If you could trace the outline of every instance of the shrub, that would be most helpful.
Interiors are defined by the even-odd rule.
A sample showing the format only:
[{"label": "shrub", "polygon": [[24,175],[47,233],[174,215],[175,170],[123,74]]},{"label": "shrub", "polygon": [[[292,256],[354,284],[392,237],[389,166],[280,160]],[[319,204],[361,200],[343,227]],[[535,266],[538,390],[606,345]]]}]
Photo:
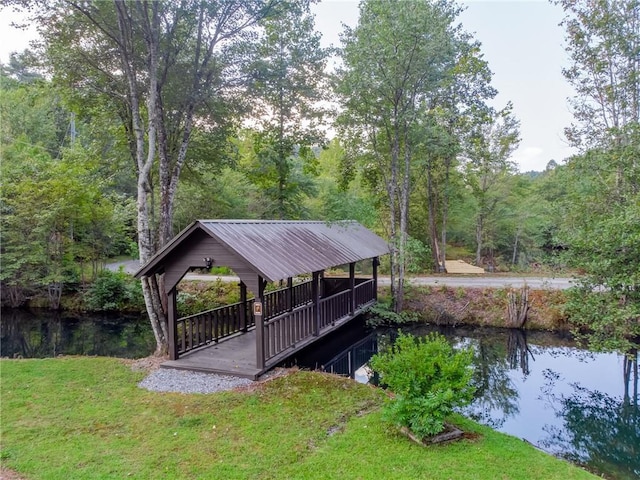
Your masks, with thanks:
[{"label": "shrub", "polygon": [[392,309],[390,301],[379,301],[367,308],[367,325],[373,327],[400,325],[417,321],[417,315],[412,312],[404,311],[397,313]]},{"label": "shrub", "polygon": [[467,405],[473,398],[474,389],[471,384],[472,372],[471,364],[473,356],[471,348],[455,351],[443,336],[433,333],[425,337],[417,338],[411,335],[401,333],[390,350],[375,355],[370,362],[372,368],[380,374],[382,385],[388,387],[395,395],[387,400],[383,412],[387,421],[408,428],[421,439],[444,431],[444,419],[457,407]]},{"label": "shrub", "polygon": [[226,282],[216,279],[215,281],[197,282],[192,282],[186,281],[181,283],[179,287],[177,302],[178,312],[180,316],[192,315],[224,305],[235,303],[239,301],[239,289],[237,283]]},{"label": "shrub", "polygon": [[113,272],[108,270],[103,270],[98,275],[94,283],[90,286],[85,295],[85,302],[88,309],[94,311],[119,311],[135,309],[140,310],[144,307],[140,282],[137,281],[130,275],[121,270],[117,272]]}]

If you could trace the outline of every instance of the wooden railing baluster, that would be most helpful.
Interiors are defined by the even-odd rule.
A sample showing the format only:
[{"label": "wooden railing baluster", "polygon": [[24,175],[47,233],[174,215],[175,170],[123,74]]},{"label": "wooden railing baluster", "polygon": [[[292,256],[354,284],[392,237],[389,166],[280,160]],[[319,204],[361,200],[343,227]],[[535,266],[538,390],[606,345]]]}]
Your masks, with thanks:
[{"label": "wooden railing baluster", "polygon": [[[287,289],[276,290],[265,294],[263,300],[265,308],[266,360],[270,359],[310,337],[314,331],[311,299],[312,289],[310,280],[293,286],[291,292],[290,311]],[[253,299],[224,306],[186,317],[177,320],[178,355],[182,354],[199,347],[219,340],[242,331],[240,311],[244,309],[247,329],[255,326],[255,319],[253,315]],[[375,284],[373,279],[362,280],[358,278],[353,293],[354,301],[350,290],[343,290],[330,296],[320,299],[318,306],[320,314],[320,329],[322,330],[335,325],[351,315],[351,305],[355,302],[356,314],[375,300]]]}]

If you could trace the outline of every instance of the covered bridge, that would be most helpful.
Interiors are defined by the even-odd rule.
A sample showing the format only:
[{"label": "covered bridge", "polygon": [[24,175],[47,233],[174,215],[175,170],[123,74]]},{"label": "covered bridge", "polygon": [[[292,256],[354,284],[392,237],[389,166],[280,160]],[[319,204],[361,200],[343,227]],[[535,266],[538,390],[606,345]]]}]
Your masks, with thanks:
[{"label": "covered bridge", "polygon": [[[378,257],[389,252],[389,246],[384,240],[356,222],[346,221],[332,223],[303,221],[198,220],[181,232],[136,273],[137,278],[158,274],[164,274],[164,287],[167,294],[167,308],[170,360],[163,366],[238,375],[254,378],[310,343],[354,318],[376,301]],[[178,282],[192,269],[225,266],[231,268],[240,279],[240,302],[178,319],[176,302]],[[325,269],[348,265],[349,276],[324,276]],[[371,261],[367,276],[356,276],[356,262]],[[267,291],[268,282],[279,282],[279,288]],[[254,294],[253,298],[248,297],[247,290]]]}]

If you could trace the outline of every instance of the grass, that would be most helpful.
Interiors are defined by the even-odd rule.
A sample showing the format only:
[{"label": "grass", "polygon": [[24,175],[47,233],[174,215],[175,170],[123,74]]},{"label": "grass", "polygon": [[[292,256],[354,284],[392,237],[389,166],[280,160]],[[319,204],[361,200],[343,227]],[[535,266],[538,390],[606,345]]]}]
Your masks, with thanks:
[{"label": "grass", "polygon": [[145,374],[132,371],[118,359],[77,357],[55,359],[5,360],[1,361],[2,412],[0,458],[4,466],[15,470],[29,479],[152,479],[161,478],[184,479],[350,479],[417,478],[514,479],[523,478],[570,479],[597,478],[576,467],[538,451],[521,440],[498,433],[460,417],[453,421],[475,436],[449,445],[421,447],[400,436],[381,421],[379,409],[383,396],[379,390],[331,375],[308,372],[296,372],[267,382],[252,390],[199,395],[148,392],[136,386]]}]

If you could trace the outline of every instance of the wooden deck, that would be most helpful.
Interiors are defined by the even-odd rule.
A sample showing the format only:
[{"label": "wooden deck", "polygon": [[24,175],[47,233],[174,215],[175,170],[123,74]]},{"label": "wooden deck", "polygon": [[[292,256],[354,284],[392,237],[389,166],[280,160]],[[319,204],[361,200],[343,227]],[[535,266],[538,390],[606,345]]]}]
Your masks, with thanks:
[{"label": "wooden deck", "polygon": [[176,360],[171,360],[163,363],[161,367],[230,375],[243,377],[255,380],[264,372],[256,367],[256,333],[254,329],[246,333],[241,333],[223,340],[216,344],[209,345],[187,353]]},{"label": "wooden deck", "polygon": [[181,355],[178,359],[164,362],[161,367],[237,376],[257,380],[259,376],[284,360],[307,346],[339,328],[358,316],[370,305],[375,302],[371,301],[361,306],[351,315],[344,316],[320,329],[317,335],[309,336],[299,341],[293,346],[286,349],[269,359],[267,363],[263,369],[256,368],[256,332],[255,327],[245,333],[239,333],[221,340],[217,343],[204,346]]}]

